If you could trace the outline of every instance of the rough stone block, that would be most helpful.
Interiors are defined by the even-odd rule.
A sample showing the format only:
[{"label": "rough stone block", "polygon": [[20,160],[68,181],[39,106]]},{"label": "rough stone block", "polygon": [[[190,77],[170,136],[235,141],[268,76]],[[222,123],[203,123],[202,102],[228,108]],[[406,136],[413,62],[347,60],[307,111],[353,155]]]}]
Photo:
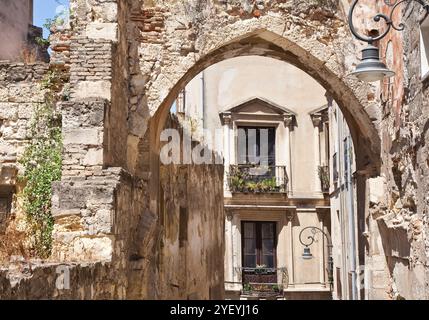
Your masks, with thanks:
[{"label": "rough stone block", "polygon": [[103,149],[89,149],[87,153],[82,162],[83,165],[88,166],[92,166],[103,165]]},{"label": "rough stone block", "polygon": [[81,81],[76,84],[73,94],[75,99],[101,98],[109,100],[111,99],[111,81]]},{"label": "rough stone block", "polygon": [[68,129],[63,132],[64,136],[64,145],[72,144],[91,145],[99,145],[102,143],[102,139],[100,130],[96,128],[92,129],[86,128],[88,129]]},{"label": "rough stone block", "polygon": [[0,103],[0,119],[9,120],[17,120],[18,116],[18,112],[17,105],[12,103]]},{"label": "rough stone block", "polygon": [[91,39],[98,39],[109,40],[115,42],[118,40],[118,27],[117,23],[105,23],[93,22],[95,23],[91,23],[86,26],[86,36]]},{"label": "rough stone block", "polygon": [[34,111],[35,108],[33,104],[20,104],[18,108],[18,118],[21,119],[25,119],[27,120],[32,118]]}]

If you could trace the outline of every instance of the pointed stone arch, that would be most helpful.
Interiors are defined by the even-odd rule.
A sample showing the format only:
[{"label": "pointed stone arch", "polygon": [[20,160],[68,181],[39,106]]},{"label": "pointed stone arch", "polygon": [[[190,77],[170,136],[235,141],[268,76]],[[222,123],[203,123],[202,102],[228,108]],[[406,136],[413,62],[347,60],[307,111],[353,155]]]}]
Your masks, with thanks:
[{"label": "pointed stone arch", "polygon": [[[325,51],[315,47],[320,46],[320,43],[309,40],[298,43],[291,40],[288,35],[281,35],[271,30],[258,28],[254,31],[239,35],[234,39],[225,39],[218,44],[215,48],[208,48],[207,52],[200,50],[196,56],[200,59],[190,63],[180,64],[175,61],[167,59],[157,73],[157,77],[147,83],[145,94],[150,115],[150,140],[147,135],[145,141],[149,143],[155,155],[159,146],[159,135],[171,106],[179,93],[186,85],[192,79],[209,66],[230,58],[255,55],[277,59],[291,64],[304,71],[312,77],[322,86],[326,89],[332,99],[336,101],[344,114],[350,128],[356,149],[358,169],[366,174],[373,175],[377,174],[380,166],[380,140],[374,119],[365,111],[372,106],[368,100],[367,93],[369,89],[367,85],[356,81],[348,77],[348,72],[336,56],[334,50],[324,46]],[[137,163],[130,164],[130,168],[137,168],[141,158],[137,157]],[[215,40],[208,39],[207,42],[215,43]],[[223,34],[222,29],[215,34]],[[140,147],[148,148],[140,142]],[[224,27],[228,30],[231,26]]]}]

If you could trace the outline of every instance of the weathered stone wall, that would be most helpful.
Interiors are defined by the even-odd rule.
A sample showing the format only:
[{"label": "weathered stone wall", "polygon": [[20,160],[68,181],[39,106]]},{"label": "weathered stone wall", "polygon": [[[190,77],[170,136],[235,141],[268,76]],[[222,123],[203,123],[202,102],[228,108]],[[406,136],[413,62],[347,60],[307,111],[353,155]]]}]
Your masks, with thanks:
[{"label": "weathered stone wall", "polygon": [[16,263],[8,268],[0,268],[0,299],[4,300],[17,299],[21,300],[26,299],[32,300],[41,299],[58,299],[63,300],[67,299],[71,300],[84,299],[88,300],[97,299],[125,299],[124,291],[120,290],[121,286],[116,273],[109,264],[98,263],[94,264],[64,264],[34,263],[23,262]]},{"label": "weathered stone wall", "polygon": [[[387,62],[397,73],[394,79],[383,87],[383,121],[381,127],[383,165],[381,187],[385,192],[372,203],[371,228],[371,236],[372,252],[383,255],[376,258],[380,267],[384,266],[387,272],[379,279],[378,290],[373,291],[375,298],[387,295],[393,298],[418,299],[429,299],[429,243],[428,239],[429,217],[429,164],[428,160],[429,126],[429,92],[427,84],[421,77],[420,64],[420,44],[419,23],[422,13],[420,5],[414,3],[396,11],[395,20],[404,22],[406,27],[403,33],[393,32],[382,44]],[[382,239],[382,246],[376,244]]]},{"label": "weathered stone wall", "polygon": [[[30,132],[31,120],[36,107],[43,103],[46,90],[41,89],[40,82],[45,75],[49,66],[45,63],[38,63],[29,65],[22,63],[13,63],[6,61],[0,63],[0,195],[1,199],[0,220],[0,236],[4,236],[7,232],[11,221],[20,215],[17,209],[16,199],[14,195],[19,188],[18,176],[23,173],[19,161],[24,151],[26,144],[30,138]],[[0,259],[1,261],[4,249],[8,244],[2,243],[0,253]],[[12,247],[19,244],[9,244]],[[3,243],[6,240],[0,239]],[[11,248],[7,251],[14,251]]]},{"label": "weathered stone wall", "polygon": [[224,295],[224,278],[223,274],[224,262],[224,228],[223,199],[223,166],[219,165],[178,166],[170,165],[161,167],[161,210],[159,219],[160,227],[160,236],[155,260],[157,272],[153,283],[157,298],[178,299],[222,299]]},{"label": "weathered stone wall", "polygon": [[[268,56],[289,62],[306,71],[328,90],[340,106],[351,129],[356,148],[359,179],[378,173],[382,163],[382,179],[368,181],[366,190],[361,190],[358,201],[373,206],[369,220],[369,254],[365,264],[379,265],[370,288],[370,298],[387,297],[391,280],[390,297],[427,298],[428,214],[427,109],[427,86],[417,79],[418,43],[415,29],[409,29],[403,39],[406,59],[405,102],[395,115],[386,104],[381,125],[383,136],[383,162],[379,159],[380,143],[379,129],[381,116],[374,88],[355,81],[346,76],[356,62],[356,52],[345,22],[343,9],[337,1],[204,1],[72,0],[71,32],[57,39],[56,60],[61,68],[70,69],[71,100],[63,104],[64,164],[62,181],[56,184],[53,199],[55,221],[53,261],[76,263],[72,278],[78,279],[67,297],[192,298],[222,297],[223,277],[216,267],[223,269],[223,216],[220,211],[223,175],[219,167],[159,167],[159,133],[164,127],[171,104],[185,84],[206,67],[218,61],[237,56],[252,55]],[[17,154],[25,141],[25,128],[28,122],[27,109],[43,92],[37,92],[32,79],[39,79],[46,70],[45,65],[0,65],[0,151],[4,168],[14,168]],[[54,266],[38,266],[30,277],[12,290],[4,272],[0,277],[3,296],[28,297],[60,297],[53,287]],[[410,7],[404,16],[411,26],[417,25],[417,9]],[[96,284],[95,293],[86,294],[88,277]],[[105,262],[104,267],[83,264]],[[45,287],[40,290],[42,279]]]},{"label": "weathered stone wall", "polygon": [[[144,97],[143,102],[130,105],[129,124],[147,124],[149,120],[148,114],[156,116],[155,123],[163,123],[168,109],[181,89],[195,76],[205,68],[219,61],[237,56],[250,55],[268,56],[289,62],[306,71],[318,81],[330,92],[340,105],[352,129],[355,142],[362,149],[368,147],[372,150],[363,150],[358,152],[361,169],[371,163],[377,167],[378,163],[377,156],[369,160],[370,155],[378,155],[379,138],[375,129],[380,120],[376,102],[370,88],[346,76],[356,61],[354,47],[349,34],[342,6],[336,1],[310,2],[286,1],[190,1],[185,4],[179,1],[164,2],[160,1],[140,2],[134,1],[129,26],[133,33],[129,35],[142,43],[138,47],[138,59],[145,84],[144,89],[140,96]],[[130,127],[129,150],[133,152],[143,145],[140,142],[148,125]],[[132,173],[138,166],[140,156],[135,163],[128,163],[128,168]],[[136,158],[128,157],[130,161]]]},{"label": "weathered stone wall", "polygon": [[[22,153],[25,143],[28,139],[28,130],[33,112],[35,106],[44,102],[44,92],[40,87],[39,83],[46,73],[48,69],[48,64],[42,63],[27,65],[23,63],[12,63],[4,61],[0,66],[0,159],[1,171],[13,170],[17,169],[17,160]],[[8,179],[5,177],[0,180]]]},{"label": "weathered stone wall", "polygon": [[[224,222],[223,199],[223,165],[180,165],[176,164],[164,165],[160,164],[159,197],[159,206],[155,218],[148,214],[140,217],[138,230],[131,250],[130,285],[128,296],[153,299],[222,299],[224,295]],[[176,129],[182,134],[186,134],[176,118],[172,115],[164,126],[169,129]],[[151,212],[148,207],[146,212]]]}]

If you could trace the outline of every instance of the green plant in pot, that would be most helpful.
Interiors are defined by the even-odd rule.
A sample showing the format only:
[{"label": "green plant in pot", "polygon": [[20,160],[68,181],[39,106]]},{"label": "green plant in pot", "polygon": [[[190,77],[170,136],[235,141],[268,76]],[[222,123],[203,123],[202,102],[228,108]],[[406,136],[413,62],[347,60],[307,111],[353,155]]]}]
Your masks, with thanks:
[{"label": "green plant in pot", "polygon": [[273,291],[276,292],[280,292],[281,290],[280,286],[278,285],[273,285],[272,288]]},{"label": "green plant in pot", "polygon": [[243,179],[241,177],[237,176],[232,176],[230,179],[230,183],[232,191],[242,191],[244,187],[245,183]]},{"label": "green plant in pot", "polygon": [[263,274],[267,273],[267,266],[265,265],[257,265],[255,269],[255,273],[258,274]]},{"label": "green plant in pot", "polygon": [[252,291],[252,285],[248,283],[244,283],[246,284],[243,284],[243,290],[244,292],[248,292]]}]

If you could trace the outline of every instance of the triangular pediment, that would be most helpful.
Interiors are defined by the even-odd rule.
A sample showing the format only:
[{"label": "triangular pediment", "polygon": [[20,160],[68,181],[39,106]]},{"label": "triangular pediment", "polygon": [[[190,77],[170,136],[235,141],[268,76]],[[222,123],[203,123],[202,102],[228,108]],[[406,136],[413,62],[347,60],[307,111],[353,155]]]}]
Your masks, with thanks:
[{"label": "triangular pediment", "polygon": [[329,108],[329,106],[328,105],[324,105],[320,107],[317,107],[319,108],[313,110],[308,114],[313,115],[322,114],[328,112]]},{"label": "triangular pediment", "polygon": [[263,98],[256,97],[247,100],[233,107],[227,109],[221,113],[240,114],[268,115],[286,115],[297,116],[294,112],[288,109],[273,102]]}]

